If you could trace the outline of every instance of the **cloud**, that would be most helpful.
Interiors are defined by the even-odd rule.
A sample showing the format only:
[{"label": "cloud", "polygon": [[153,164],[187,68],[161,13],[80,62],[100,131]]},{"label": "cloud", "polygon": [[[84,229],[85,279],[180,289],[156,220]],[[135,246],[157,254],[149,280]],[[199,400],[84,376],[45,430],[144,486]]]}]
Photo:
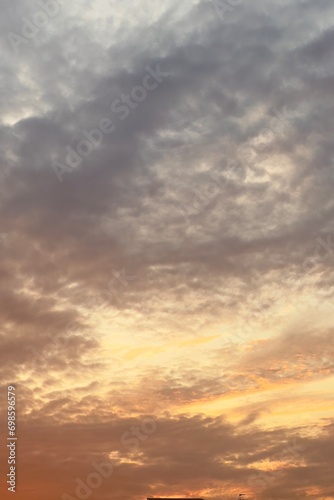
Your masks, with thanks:
[{"label": "cloud", "polygon": [[[34,484],[39,473],[45,479],[41,482],[37,481],[37,492],[49,484],[52,499],[65,491],[72,496],[76,485],[74,478],[79,477],[84,480],[92,470],[92,462],[112,461],[114,468],[113,475],[97,491],[102,498],[107,498],[112,486],[115,498],[122,498],[126,494],[133,498],[138,494],[173,494],[177,492],[202,491],[209,489],[218,493],[225,490],[228,497],[233,497],[233,484],[243,485],[249,493],[265,498],[269,494],[279,498],[295,498],[309,487],[318,488],[325,494],[330,494],[331,485],[329,469],[333,436],[331,422],[316,436],[302,436],[300,429],[266,431],[256,430],[249,431],[235,427],[220,418],[178,416],[173,418],[159,418],[156,422],[156,431],[150,436],[142,434],[137,451],[130,451],[123,436],[134,425],[138,425],[144,419],[119,418],[116,414],[97,424],[93,413],[82,423],[59,423],[45,420],[46,413],[40,414],[22,423],[22,459],[23,481],[28,486]],[[274,477],[261,472],[266,463],[272,463],[278,471]],[[57,411],[57,407],[63,407],[69,402],[60,399],[48,406],[50,411]],[[254,475],[266,485],[261,489],[254,479]],[[53,461],[53,478],[48,472]],[[55,479],[62,476],[61,484]],[[25,476],[30,470],[30,478]],[[114,459],[108,458],[111,453]],[[124,480],[131,477],[131,481]]]},{"label": "cloud", "polygon": [[[329,473],[332,420],[318,422],[315,436],[311,416],[304,430],[295,424],[273,425],[282,389],[298,385],[296,396],[284,394],[306,406],[305,391],[308,383],[319,382],[318,409],[328,399],[327,386],[333,373],[333,120],[332,85],[333,5],[327,0],[317,3],[310,0],[240,3],[221,21],[210,2],[163,2],[131,0],[128,4],[102,0],[78,5],[63,2],[55,16],[14,50],[8,32],[23,36],[23,25],[33,22],[42,5],[21,0],[14,5],[1,0],[3,43],[1,49],[3,69],[0,134],[0,181],[1,233],[9,244],[0,244],[0,317],[1,321],[0,354],[3,385],[15,381],[21,388],[22,428],[21,482],[35,499],[74,491],[76,477],[87,477],[93,460],[118,451],[119,462],[111,483],[105,482],[99,491],[100,499],[179,494],[218,498],[223,492],[234,497],[252,474],[258,474],[281,449],[298,435],[306,451],[296,463],[279,466],[282,474],[271,482],[260,478],[265,487],[257,496],[294,499],[303,494],[325,498],[333,495]],[[76,151],[81,141],[106,118],[116,127],[59,183],[51,164],[65,163],[69,150]],[[120,448],[120,435],[149,412],[159,420],[159,431],[144,444],[136,456]],[[127,104],[127,112],[115,108],[143,83],[149,67],[167,74],[141,102]],[[222,404],[231,420],[217,418]],[[213,413],[197,416],[199,405]],[[236,399],[250,395],[250,403]],[[239,405],[241,415],[232,414]]]}]

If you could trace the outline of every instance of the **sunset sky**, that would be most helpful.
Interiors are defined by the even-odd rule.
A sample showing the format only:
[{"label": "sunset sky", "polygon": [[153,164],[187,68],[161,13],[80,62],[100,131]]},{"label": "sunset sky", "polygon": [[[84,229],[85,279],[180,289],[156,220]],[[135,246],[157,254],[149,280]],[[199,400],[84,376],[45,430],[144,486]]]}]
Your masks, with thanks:
[{"label": "sunset sky", "polygon": [[94,0],[1,0],[0,221],[1,324],[0,345],[0,498],[13,498],[7,490],[7,385],[17,386],[17,500],[145,500],[149,496],[194,496],[210,500],[236,500],[240,492],[245,500],[334,500],[334,304],[334,96],[334,5],[332,0],[162,0]]}]

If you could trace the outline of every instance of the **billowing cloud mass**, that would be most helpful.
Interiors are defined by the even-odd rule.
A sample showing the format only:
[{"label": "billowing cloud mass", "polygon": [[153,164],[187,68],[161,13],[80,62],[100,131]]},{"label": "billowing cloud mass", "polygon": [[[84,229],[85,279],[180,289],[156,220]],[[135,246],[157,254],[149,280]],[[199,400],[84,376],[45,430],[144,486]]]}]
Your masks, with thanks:
[{"label": "billowing cloud mass", "polygon": [[1,411],[0,485],[2,498],[11,498],[7,486],[7,385],[17,386],[17,498],[27,500],[57,499],[142,500],[149,496],[194,496],[207,500],[234,499],[243,492],[248,500],[326,500],[334,498],[332,474],[334,458],[333,384],[334,380],[334,169],[334,100],[334,4],[329,0],[254,0],[116,1],[0,0],[2,16],[0,130],[0,275],[0,333]]}]

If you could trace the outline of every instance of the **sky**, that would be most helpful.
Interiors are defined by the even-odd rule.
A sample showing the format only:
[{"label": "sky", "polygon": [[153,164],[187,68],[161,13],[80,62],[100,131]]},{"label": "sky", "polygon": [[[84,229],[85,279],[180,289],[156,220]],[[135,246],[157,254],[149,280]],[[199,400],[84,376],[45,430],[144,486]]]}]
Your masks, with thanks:
[{"label": "sky", "polygon": [[235,500],[241,492],[246,500],[333,500],[334,424],[333,390],[334,376],[334,239],[333,162],[334,6],[332,0],[193,0],[138,1],[1,0],[0,191],[0,376],[0,489],[2,498],[12,498],[7,486],[7,386],[15,386],[17,415],[16,494],[17,500],[144,500],[150,496],[199,497],[209,500]]}]

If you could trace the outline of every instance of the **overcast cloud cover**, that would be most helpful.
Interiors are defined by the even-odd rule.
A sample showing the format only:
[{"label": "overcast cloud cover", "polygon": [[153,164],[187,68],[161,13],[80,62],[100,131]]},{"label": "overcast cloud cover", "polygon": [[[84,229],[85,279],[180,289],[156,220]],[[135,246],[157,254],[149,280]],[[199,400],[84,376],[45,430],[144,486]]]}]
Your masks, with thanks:
[{"label": "overcast cloud cover", "polygon": [[[334,379],[334,239],[333,162],[334,6],[331,0],[178,1],[135,0],[55,1],[1,0],[0,199],[0,286],[1,434],[0,463],[1,495],[8,498],[4,477],[6,469],[6,388],[9,383],[17,384],[19,437],[17,499],[31,500],[79,499],[76,478],[85,481],[97,462],[113,463],[113,473],[86,497],[102,500],[143,500],[148,496],[201,496],[207,499],[236,498],[241,491],[250,499],[334,499],[333,479],[334,443],[333,385]],[[142,439],[129,443],[132,425],[151,430]]]}]

